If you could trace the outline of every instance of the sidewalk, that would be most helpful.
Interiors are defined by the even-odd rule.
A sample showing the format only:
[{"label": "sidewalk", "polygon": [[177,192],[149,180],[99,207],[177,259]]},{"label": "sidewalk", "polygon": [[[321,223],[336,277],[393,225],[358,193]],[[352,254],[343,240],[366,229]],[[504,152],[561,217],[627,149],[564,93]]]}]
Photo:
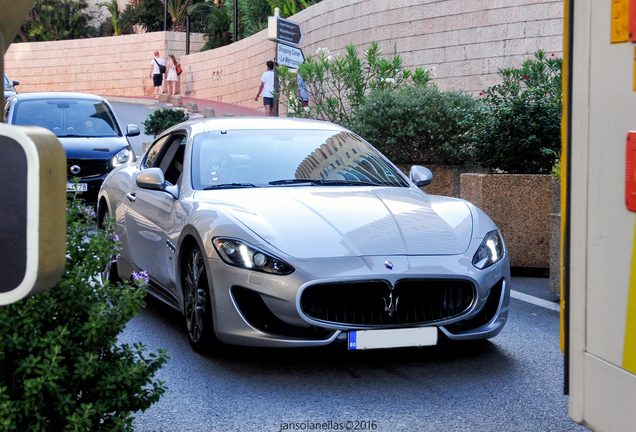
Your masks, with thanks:
[{"label": "sidewalk", "polygon": [[[196,103],[198,108],[198,115],[194,114],[189,117],[193,119],[202,117],[206,107],[214,108],[215,117],[234,116],[264,116],[264,110],[260,110],[222,102],[191,98],[187,97],[182,97],[184,106],[191,102]],[[172,107],[173,105],[160,102],[152,96],[106,96],[102,96],[110,102],[132,103],[146,105],[154,109],[160,109],[166,107]]]}]

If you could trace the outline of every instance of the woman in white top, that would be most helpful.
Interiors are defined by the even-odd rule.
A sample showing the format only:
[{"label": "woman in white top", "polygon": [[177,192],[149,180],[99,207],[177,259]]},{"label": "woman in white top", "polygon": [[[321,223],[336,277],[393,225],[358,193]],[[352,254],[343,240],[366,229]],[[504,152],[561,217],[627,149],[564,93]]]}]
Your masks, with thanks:
[{"label": "woman in white top", "polygon": [[171,96],[174,97],[175,96],[178,79],[176,68],[177,63],[174,55],[170,54],[167,65],[167,72],[166,79],[167,83],[168,91],[171,92]]}]

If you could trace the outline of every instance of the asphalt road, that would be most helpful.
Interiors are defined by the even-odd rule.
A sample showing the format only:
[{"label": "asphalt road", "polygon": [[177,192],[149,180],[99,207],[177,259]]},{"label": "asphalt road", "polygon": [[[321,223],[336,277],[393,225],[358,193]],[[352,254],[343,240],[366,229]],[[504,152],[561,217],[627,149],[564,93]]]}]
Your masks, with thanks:
[{"label": "asphalt road", "polygon": [[[585,431],[589,429],[571,422],[567,413],[568,397],[563,395],[563,358],[559,348],[559,313],[515,299],[511,300],[510,319],[503,332],[491,341],[443,344],[436,347],[348,352],[345,344],[309,349],[260,349],[223,346],[214,354],[202,357],[190,349],[180,314],[149,297],[145,310],[130,322],[121,338],[121,342],[143,341],[151,350],[166,348],[171,358],[157,376],[167,384],[168,390],[161,400],[144,413],[137,413],[135,424],[137,431],[257,431],[314,430],[317,423],[332,427],[324,430],[350,430],[346,426],[360,426],[357,430],[398,431]],[[547,279],[513,278],[513,289],[523,290],[525,286],[547,293]]]},{"label": "asphalt road", "polygon": [[[146,309],[130,322],[120,339],[122,343],[144,342],[152,351],[165,347],[172,358],[157,375],[167,384],[168,390],[158,403],[145,412],[136,414],[135,430],[172,432],[313,430],[428,431],[512,432],[517,431],[588,431],[568,418],[568,397],[563,395],[563,357],[559,348],[559,312],[512,298],[508,324],[500,335],[490,341],[451,343],[425,348],[349,352],[344,344],[312,349],[260,349],[223,346],[214,355],[202,356],[194,353],[188,343],[181,314],[149,297]],[[513,277],[513,290],[552,302],[557,299],[548,293],[548,278]],[[113,106],[123,126],[131,123],[139,126],[156,107],[114,102]],[[153,139],[148,136],[130,138],[134,151],[140,156],[142,143]]]}]

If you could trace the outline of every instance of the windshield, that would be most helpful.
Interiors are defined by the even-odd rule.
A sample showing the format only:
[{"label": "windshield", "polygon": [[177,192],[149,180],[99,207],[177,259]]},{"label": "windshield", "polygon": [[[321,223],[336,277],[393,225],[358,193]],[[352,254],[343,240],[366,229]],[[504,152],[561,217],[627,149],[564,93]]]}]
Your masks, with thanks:
[{"label": "windshield", "polygon": [[39,100],[26,100],[17,102],[14,108],[12,123],[16,125],[29,125],[43,127],[50,130],[59,137],[105,137],[122,136],[121,132],[110,109],[104,102],[92,100],[70,99],[41,99]]},{"label": "windshield", "polygon": [[399,170],[366,142],[353,133],[317,130],[231,130],[204,133],[195,135],[192,152],[192,181],[194,189],[217,189],[223,187],[318,185],[322,186],[337,185],[365,186],[374,185],[408,187],[408,183]]}]

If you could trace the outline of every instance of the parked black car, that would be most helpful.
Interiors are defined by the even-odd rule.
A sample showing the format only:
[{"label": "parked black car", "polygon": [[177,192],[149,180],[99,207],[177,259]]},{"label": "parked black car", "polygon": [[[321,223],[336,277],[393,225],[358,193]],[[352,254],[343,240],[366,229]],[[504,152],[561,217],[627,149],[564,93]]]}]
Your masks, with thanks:
[{"label": "parked black car", "polygon": [[140,131],[136,125],[128,125],[124,134],[109,103],[102,96],[78,93],[52,92],[14,94],[5,101],[4,114],[6,123],[14,125],[28,125],[44,127],[56,134],[66,151],[68,172],[67,190],[74,190],[75,186],[72,180],[75,176],[81,178],[78,187],[82,198],[89,203],[94,203],[103,180],[110,171],[120,165],[135,161],[135,156],[127,137],[139,135]]},{"label": "parked black car", "polygon": [[19,85],[19,82],[15,80],[11,81],[5,73],[4,75],[4,97],[5,101],[8,97],[15,95],[17,92],[15,86]]}]

